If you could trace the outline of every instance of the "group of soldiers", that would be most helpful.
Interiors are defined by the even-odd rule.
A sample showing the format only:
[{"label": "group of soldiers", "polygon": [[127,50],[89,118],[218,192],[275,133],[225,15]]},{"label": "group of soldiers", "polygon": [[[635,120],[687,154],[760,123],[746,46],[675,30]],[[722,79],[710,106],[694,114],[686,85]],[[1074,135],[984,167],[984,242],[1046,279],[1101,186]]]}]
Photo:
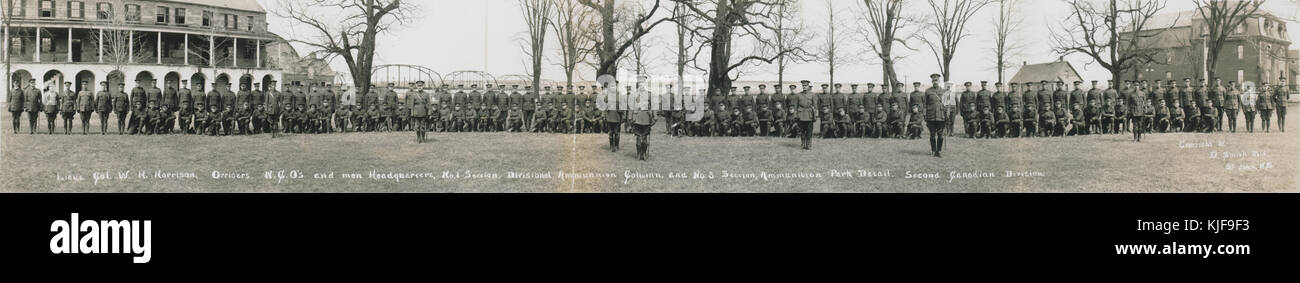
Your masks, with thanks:
[{"label": "group of soldiers", "polygon": [[[1265,133],[1271,130],[1272,117],[1276,117],[1278,129],[1284,130],[1288,93],[1283,77],[1280,86],[1274,87],[1265,82],[1258,89],[1231,81],[1225,86],[1220,78],[1211,85],[1185,78],[1180,86],[1176,81],[1126,81],[1117,89],[1110,80],[1103,89],[1093,80],[1089,88],[1082,87],[1083,81],[1074,81],[1072,89],[1062,81],[1045,81],[1005,85],[996,82],[991,89],[987,81],[977,88],[967,81],[959,91],[948,81],[942,89],[942,112],[945,116],[944,135],[953,135],[957,116],[961,117],[965,135],[970,138],[1040,137],[1135,132],[1135,141],[1144,132],[1208,132],[1237,131],[1237,115],[1239,111],[1245,115],[1247,132],[1253,132],[1256,116],[1260,119]],[[859,92],[858,85],[850,85],[850,91],[842,91],[842,84],[821,84],[821,91],[814,94],[808,81],[802,81],[802,88],[790,84],[788,96],[782,93],[780,85],[774,85],[775,93],[769,94],[765,85],[760,85],[758,94],[752,94],[748,86],[739,95],[733,87],[731,95],[711,95],[706,104],[706,111],[700,121],[683,123],[668,129],[669,133],[691,136],[795,136],[799,110],[814,110],[822,138],[868,137],[873,138],[920,138],[926,118],[925,88],[917,81],[908,92],[904,84],[898,83],[891,89],[883,84],[879,92],[874,84],[867,84],[867,92]],[[802,97],[814,98],[813,105],[797,105]],[[684,114],[669,112],[669,121],[681,120]]]}]

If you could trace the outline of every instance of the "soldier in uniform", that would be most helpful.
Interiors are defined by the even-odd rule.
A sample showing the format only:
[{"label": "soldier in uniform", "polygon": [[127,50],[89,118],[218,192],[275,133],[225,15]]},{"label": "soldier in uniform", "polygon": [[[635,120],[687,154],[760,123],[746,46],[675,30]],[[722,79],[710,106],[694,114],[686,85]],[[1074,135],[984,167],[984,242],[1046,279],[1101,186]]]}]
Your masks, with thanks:
[{"label": "soldier in uniform", "polygon": [[1008,131],[1007,136],[1021,137],[1023,129],[1023,119],[1022,115],[1024,107],[1023,96],[1022,92],[1018,89],[1019,85],[1016,83],[1010,83],[1010,90],[1007,95],[1007,107],[1006,111],[1008,116]]},{"label": "soldier in uniform", "polygon": [[63,127],[65,130],[65,134],[71,135],[72,122],[77,110],[77,93],[71,89],[72,83],[70,82],[64,82],[63,89],[58,92],[58,108],[60,111],[63,123]]},{"label": "soldier in uniform", "polygon": [[636,144],[637,156],[639,160],[644,161],[648,158],[649,141],[651,128],[655,123],[655,115],[654,111],[650,109],[650,93],[640,87],[641,83],[646,78],[641,78],[638,82],[638,91],[633,99],[635,107],[631,112],[633,126],[635,135],[637,139]]},{"label": "soldier in uniform", "polygon": [[1140,142],[1142,137],[1143,132],[1146,128],[1144,124],[1146,99],[1147,95],[1143,90],[1149,85],[1144,81],[1141,89],[1138,89],[1129,95],[1126,105],[1128,106],[1129,121],[1135,142]]},{"label": "soldier in uniform", "polygon": [[941,153],[943,148],[943,134],[946,124],[944,120],[947,113],[943,113],[943,98],[945,90],[940,84],[941,75],[933,73],[930,77],[933,85],[924,92],[924,97],[921,99],[924,106],[924,116],[930,136],[931,149],[935,157],[942,157]]},{"label": "soldier in uniform", "polygon": [[1291,93],[1288,89],[1287,79],[1281,76],[1279,86],[1273,91],[1275,92],[1272,96],[1274,100],[1274,107],[1276,108],[1278,128],[1280,132],[1285,132],[1285,120],[1287,113],[1287,102]]},{"label": "soldier in uniform", "polygon": [[831,109],[835,114],[837,122],[842,115],[838,113],[845,112],[847,113],[848,107],[847,103],[848,99],[847,95],[842,90],[842,83],[834,83],[834,90],[831,96],[830,104]]},{"label": "soldier in uniform", "polygon": [[1240,107],[1240,93],[1237,88],[1236,81],[1229,81],[1229,86],[1223,90],[1222,99],[1224,104],[1219,106],[1226,112],[1222,114],[1226,120],[1220,123],[1226,123],[1228,127],[1228,131],[1232,133],[1236,133],[1236,126],[1238,111]]},{"label": "soldier in uniform", "polygon": [[412,120],[411,124],[416,134],[416,139],[417,143],[423,143],[426,139],[426,126],[428,122],[426,120],[430,111],[429,97],[425,92],[423,88],[423,81],[419,81],[415,86],[414,90],[409,93],[406,98],[407,105],[409,105],[410,111],[409,115]]},{"label": "soldier in uniform", "polygon": [[981,81],[981,89],[976,94],[976,113],[978,117],[977,119],[983,119],[984,113],[991,113],[992,111],[991,106],[992,108],[992,91],[988,87],[988,81]]},{"label": "soldier in uniform", "polygon": [[[178,91],[176,87],[172,85],[164,84],[165,89],[162,90],[162,94],[159,106],[161,108],[165,108],[169,111],[175,111],[179,102]],[[170,115],[171,113],[165,113]]]},{"label": "soldier in uniform", "polygon": [[1000,138],[1005,136],[1006,132],[1001,130],[1007,125],[999,125],[998,121],[1006,119],[1000,119],[1001,116],[1006,116],[1006,101],[1007,97],[1006,90],[1003,83],[999,82],[994,83],[995,91],[990,97],[990,106],[993,117],[993,131],[998,133],[996,136]]},{"label": "soldier in uniform", "polygon": [[7,91],[7,104],[11,117],[12,128],[13,134],[18,134],[21,128],[21,119],[24,105],[25,107],[23,89],[21,80],[16,79],[12,81],[13,89]]},{"label": "soldier in uniform", "polygon": [[1027,82],[1023,93],[1022,91],[1024,107],[1022,114],[1022,125],[1023,127],[1022,136],[1027,137],[1032,137],[1038,134],[1039,111],[1037,111],[1038,107],[1038,97],[1036,88],[1034,82]]},{"label": "soldier in uniform", "polygon": [[795,118],[798,124],[798,129],[802,144],[802,149],[807,150],[811,150],[811,136],[813,128],[813,124],[816,120],[816,114],[818,106],[816,97],[809,93],[806,87],[804,92],[798,95],[797,100],[797,104],[793,105],[795,113]]},{"label": "soldier in uniform", "polygon": [[1271,88],[1268,82],[1263,82],[1258,92],[1258,97],[1256,104],[1257,111],[1260,117],[1262,128],[1266,134],[1270,132],[1271,117],[1275,108],[1275,102],[1273,98],[1277,89]]},{"label": "soldier in uniform", "polygon": [[95,95],[95,100],[94,104],[96,113],[99,118],[101,126],[101,135],[106,135],[108,124],[108,116],[111,111],[112,113],[112,97],[110,93],[109,81],[102,81],[100,84],[100,89]]},{"label": "soldier in uniform", "polygon": [[[968,81],[963,84],[963,90],[957,97],[957,103],[954,105],[959,114],[966,125],[969,125],[971,121],[976,120],[976,113],[972,113],[972,111],[968,111],[968,105],[976,103],[978,99],[976,93],[973,91],[971,82]],[[969,138],[973,135],[972,129],[966,127],[965,132]]]},{"label": "soldier in uniform", "polygon": [[84,135],[88,133],[91,113],[95,111],[95,101],[93,92],[90,90],[88,81],[82,81],[80,91],[78,92],[76,101],[82,128],[82,134]]},{"label": "soldier in uniform", "polygon": [[[29,134],[35,134],[35,129],[37,124],[39,113],[42,108],[42,97],[40,89],[36,85],[35,79],[29,79],[28,84],[22,89],[22,105],[28,116],[29,124]],[[15,127],[17,130],[19,127]],[[16,115],[15,117],[20,117]]]},{"label": "soldier in uniform", "polygon": [[1241,108],[1243,112],[1248,133],[1253,133],[1253,127],[1256,110],[1256,102],[1259,97],[1252,86],[1247,85],[1240,96]]}]

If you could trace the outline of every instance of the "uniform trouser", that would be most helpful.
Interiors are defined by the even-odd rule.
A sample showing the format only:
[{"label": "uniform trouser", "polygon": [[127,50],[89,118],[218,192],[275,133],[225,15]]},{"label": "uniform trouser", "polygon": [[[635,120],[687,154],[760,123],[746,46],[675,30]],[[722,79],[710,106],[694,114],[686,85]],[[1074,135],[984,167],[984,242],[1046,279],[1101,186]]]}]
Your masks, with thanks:
[{"label": "uniform trouser", "polygon": [[798,121],[798,126],[799,132],[804,149],[811,149],[811,138],[813,127],[813,121]]},{"label": "uniform trouser", "polygon": [[636,141],[637,151],[640,157],[643,159],[648,155],[649,141],[651,129],[651,125],[633,124],[633,130],[635,135],[637,139]]},{"label": "uniform trouser", "polygon": [[1022,122],[1023,128],[1022,137],[1031,137],[1035,135],[1038,131],[1037,124],[1038,126],[1036,119],[1027,119]]},{"label": "uniform trouser", "polygon": [[[1128,118],[1129,122],[1133,125],[1132,130],[1135,139],[1140,139],[1142,135],[1145,128],[1142,123],[1145,121],[1145,117],[1139,117],[1136,116]],[[1213,129],[1213,126],[1208,127]]]},{"label": "uniform trouser", "polygon": [[937,154],[942,152],[943,146],[943,131],[946,124],[944,121],[927,121],[927,126],[930,133],[930,141],[932,145],[932,151]]},{"label": "uniform trouser", "polygon": [[1222,114],[1224,118],[1220,122],[1227,125],[1228,131],[1234,132],[1236,131],[1237,121],[1238,109],[1224,108]]},{"label": "uniform trouser", "polygon": [[55,122],[58,118],[58,112],[46,112],[47,123],[48,133],[53,135],[55,127]]},{"label": "uniform trouser", "polygon": [[29,129],[29,133],[35,133],[36,127],[40,112],[32,111],[28,111]]},{"label": "uniform trouser", "polygon": [[1218,115],[1217,120],[1218,122],[1216,126],[1216,130],[1221,132],[1222,130],[1223,132],[1223,125],[1225,121],[1225,117],[1227,113],[1225,112],[1223,107],[1216,105],[1222,105],[1222,102],[1216,102],[1215,107],[1217,111]]},{"label": "uniform trouser", "polygon": [[609,129],[608,134],[610,145],[612,149],[617,148],[619,144],[620,134],[619,130],[621,126],[621,122],[605,122],[606,129]]},{"label": "uniform trouser", "polygon": [[89,131],[89,124],[91,120],[91,115],[93,111],[83,111],[79,113],[79,117],[81,118],[82,134],[87,134]]},{"label": "uniform trouser", "polygon": [[1285,120],[1287,113],[1287,107],[1279,105],[1276,109],[1277,118],[1277,122],[1279,131],[1285,132]]},{"label": "uniform trouser", "polygon": [[70,133],[73,125],[74,118],[78,112],[62,112],[61,115],[63,122],[63,127],[66,133]]},{"label": "uniform trouser", "polygon": [[423,139],[423,136],[427,130],[426,125],[426,117],[411,117],[411,124],[413,129],[417,134],[417,138]]},{"label": "uniform trouser", "polygon": [[1270,125],[1273,109],[1259,109],[1258,111],[1260,116],[1261,124],[1262,128],[1266,131],[1270,130]]},{"label": "uniform trouser", "polygon": [[1216,125],[1219,124],[1215,116],[1211,115],[1206,115],[1208,116],[1203,116],[1202,120],[1204,124],[1202,128],[1202,132],[1209,133],[1216,131]]},{"label": "uniform trouser", "polygon": [[13,131],[14,133],[18,133],[20,131],[21,127],[21,119],[23,111],[10,111],[11,113],[11,119]]},{"label": "uniform trouser", "polygon": [[115,115],[117,119],[117,126],[118,132],[119,134],[123,134],[126,123],[126,121],[128,113],[127,111],[114,111]]}]

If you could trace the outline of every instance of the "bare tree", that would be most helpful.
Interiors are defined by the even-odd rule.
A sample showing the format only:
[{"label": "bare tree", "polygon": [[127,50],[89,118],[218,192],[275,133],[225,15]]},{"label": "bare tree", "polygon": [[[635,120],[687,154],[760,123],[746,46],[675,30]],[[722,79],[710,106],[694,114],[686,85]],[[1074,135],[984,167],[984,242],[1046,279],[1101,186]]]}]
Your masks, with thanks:
[{"label": "bare tree", "polygon": [[552,0],[518,0],[523,17],[528,28],[526,37],[521,44],[521,48],[526,57],[529,62],[527,74],[531,77],[531,89],[537,90],[540,89],[542,70],[542,62],[547,30],[547,26],[550,22],[550,16],[555,5]]},{"label": "bare tree", "polygon": [[[186,51],[191,60],[197,60],[194,65],[200,74],[206,69],[212,72],[207,76],[212,80],[207,83],[214,82],[218,76],[217,69],[223,66],[228,66],[233,65],[236,52],[232,51],[234,43],[234,38],[220,36],[222,27],[216,25],[212,25],[202,29],[201,33],[185,36],[191,36]],[[301,60],[301,58],[292,58],[292,60]]]},{"label": "bare tree", "polygon": [[1195,0],[1197,9],[1203,20],[1205,30],[1201,32],[1204,36],[1206,52],[1205,67],[1209,79],[1216,77],[1216,69],[1219,57],[1228,38],[1238,26],[1242,25],[1250,16],[1255,14],[1263,3],[1263,1],[1239,1]]},{"label": "bare tree", "polygon": [[564,70],[566,78],[566,86],[573,86],[576,69],[582,65],[588,64],[592,54],[595,50],[596,38],[594,26],[596,18],[594,11],[574,0],[558,0],[553,27],[557,37],[561,59],[558,65]]},{"label": "bare tree", "polygon": [[815,56],[809,52],[804,52],[803,45],[812,40],[813,35],[802,20],[802,10],[801,3],[797,0],[790,0],[781,2],[777,9],[781,16],[775,20],[775,27],[777,31],[774,36],[775,44],[782,50],[795,50],[795,51],[778,56],[776,62],[777,67],[778,85],[784,85],[784,74],[790,65],[811,61]]},{"label": "bare tree", "polygon": [[615,28],[617,23],[627,19],[619,19],[615,7],[615,0],[577,0],[582,4],[595,10],[600,22],[599,29],[600,39],[596,44],[596,51],[599,61],[596,75],[616,75],[618,62],[631,45],[647,34],[655,27],[662,23],[670,21],[671,17],[663,17],[655,19],[657,13],[660,9],[660,0],[654,0],[652,8],[647,9],[645,13],[638,15],[629,22],[630,29],[625,33],[616,33]]},{"label": "bare tree", "polygon": [[1022,57],[1025,46],[1017,37],[1012,37],[1013,33],[1021,29],[1023,24],[1023,18],[1019,9],[1020,1],[1016,0],[998,0],[999,10],[997,17],[993,18],[994,33],[993,40],[994,46],[992,49],[994,56],[995,69],[997,72],[998,83],[1005,83],[1006,78],[1005,73],[1015,64],[1008,64],[1008,62],[1015,62],[1017,58]]},{"label": "bare tree", "polygon": [[682,3],[675,3],[672,13],[673,20],[676,24],[676,36],[675,69],[677,77],[677,81],[675,85],[678,86],[678,95],[687,95],[680,90],[684,87],[686,69],[689,65],[693,64],[698,56],[698,52],[691,52],[692,49],[701,50],[696,48],[699,40],[691,30],[691,27],[695,25],[697,18],[691,17],[692,13],[687,10]]},{"label": "bare tree", "polygon": [[991,2],[987,0],[928,0],[929,6],[932,13],[928,30],[933,32],[932,37],[922,37],[923,41],[929,46],[939,64],[940,72],[944,79],[950,79],[951,63],[962,39],[970,35],[965,30],[968,21],[980,10]]},{"label": "bare tree", "polygon": [[[659,45],[657,36],[653,34],[648,34],[636,40],[635,40],[629,50],[631,53],[623,59],[632,64],[634,72],[638,75],[644,75],[649,73],[655,67],[648,62],[655,59],[649,58],[653,55],[650,51],[654,49]],[[645,14],[646,7],[639,4],[640,2],[632,1],[634,2],[622,2],[625,4],[616,13],[623,14],[618,18],[625,18],[634,17]],[[625,32],[631,32],[639,27],[630,25],[622,25],[619,29]]]},{"label": "bare tree", "polygon": [[861,15],[860,24],[865,22],[866,26],[858,28],[860,32],[865,35],[868,49],[880,60],[882,71],[883,81],[891,85],[898,83],[897,74],[895,70],[895,64],[905,57],[894,52],[895,43],[911,50],[917,50],[908,45],[908,41],[919,37],[919,29],[910,29],[911,26],[920,22],[915,17],[904,14],[907,2],[903,0],[863,0],[864,5],[860,6],[857,14]]},{"label": "bare tree", "polygon": [[[369,91],[377,40],[379,34],[409,22],[419,9],[414,4],[400,0],[280,0],[280,9],[273,14],[285,18],[306,27],[315,36],[309,37],[296,37],[290,41],[304,44],[315,49],[310,55],[322,54],[328,57],[342,57],[347,65],[359,92],[364,93]],[[312,38],[307,40],[301,40],[295,38]]]},{"label": "bare tree", "polygon": [[[708,72],[709,92],[730,89],[733,80],[732,73],[736,71],[736,78],[744,74],[737,69],[748,64],[765,63],[769,64],[784,55],[803,51],[802,46],[791,49],[775,44],[774,38],[777,31],[774,22],[783,15],[779,7],[783,1],[739,0],[674,0],[692,12],[694,17],[701,19],[701,25],[691,27],[692,32],[707,40],[699,48],[710,47]],[[735,39],[747,39],[753,50],[733,60]]]},{"label": "bare tree", "polygon": [[[1124,71],[1154,61],[1154,57],[1159,51],[1155,49],[1143,48],[1143,39],[1157,37],[1169,28],[1148,29],[1147,22],[1155,15],[1165,8],[1166,0],[1125,0],[1121,6],[1120,0],[1108,0],[1100,4],[1085,0],[1067,0],[1070,11],[1068,18],[1060,27],[1052,32],[1053,51],[1063,56],[1074,54],[1084,54],[1112,73],[1112,79],[1118,79]],[[1128,39],[1120,35],[1127,32]]]},{"label": "bare tree", "polygon": [[845,50],[847,46],[843,42],[846,38],[840,34],[844,31],[839,27],[845,24],[836,16],[842,12],[835,8],[833,0],[825,0],[828,11],[826,19],[827,28],[822,38],[822,45],[817,49],[818,61],[826,63],[829,77],[829,84],[835,85],[835,72],[838,67],[856,62],[855,57]]}]

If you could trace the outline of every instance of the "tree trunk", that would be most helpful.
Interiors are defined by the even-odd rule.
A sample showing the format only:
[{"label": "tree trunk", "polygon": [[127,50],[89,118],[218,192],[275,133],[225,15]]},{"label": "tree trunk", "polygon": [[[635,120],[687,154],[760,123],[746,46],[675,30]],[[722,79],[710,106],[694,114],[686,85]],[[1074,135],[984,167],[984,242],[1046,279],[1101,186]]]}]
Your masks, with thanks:
[{"label": "tree trunk", "polygon": [[709,70],[709,86],[708,91],[711,96],[716,93],[720,95],[726,95],[726,93],[731,87],[731,82],[729,77],[731,53],[731,39],[732,27],[723,12],[722,7],[719,7],[719,16],[713,34],[713,44],[711,50],[711,58]]}]

